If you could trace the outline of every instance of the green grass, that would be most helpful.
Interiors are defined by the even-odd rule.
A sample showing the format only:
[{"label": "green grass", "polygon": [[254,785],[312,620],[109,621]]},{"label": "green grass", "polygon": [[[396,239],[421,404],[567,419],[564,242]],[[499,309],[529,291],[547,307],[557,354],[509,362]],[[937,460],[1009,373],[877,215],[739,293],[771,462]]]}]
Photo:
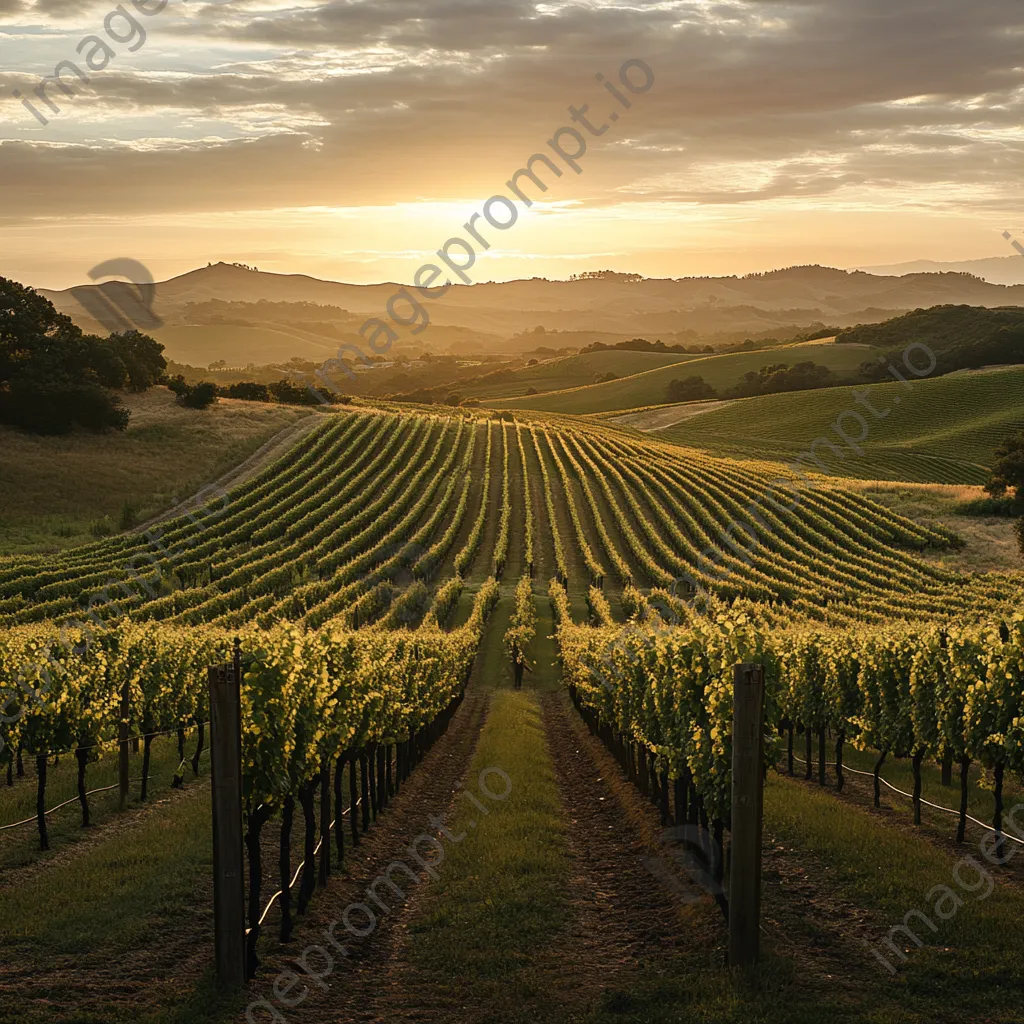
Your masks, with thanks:
[{"label": "green grass", "polygon": [[[0,832],[0,869],[8,869],[51,858],[67,851],[70,845],[90,837],[94,828],[115,816],[118,810],[119,794],[117,788],[89,796],[90,829],[81,829],[81,811],[77,796],[77,762],[74,755],[65,755],[47,769],[46,806],[52,809],[69,800],[75,801],[47,816],[50,851],[39,851],[38,831],[35,822]],[[0,783],[0,827],[35,817],[37,786],[34,759],[25,754],[26,776],[10,787]],[[176,736],[157,737],[152,743],[147,802],[158,800],[167,794],[179,764]],[[108,747],[99,761],[89,764],[86,776],[87,792],[117,784],[118,779],[118,757],[115,747]],[[139,805],[143,755],[141,751],[130,755],[130,807]],[[199,772],[201,778],[209,776],[209,736],[207,732]],[[189,762],[196,749],[196,732],[192,730],[187,734],[185,752]],[[183,777],[187,785],[194,779],[190,762],[184,766]]]},{"label": "green grass", "polygon": [[68,862],[49,866],[46,872],[30,881],[4,890],[0,896],[0,938],[5,942],[57,952],[71,952],[84,948],[91,952],[124,952],[157,933],[155,916],[185,904],[197,866],[212,873],[212,856],[209,793],[204,787],[197,787],[132,829],[112,833],[105,841]]},{"label": "green grass", "polygon": [[241,463],[277,432],[309,414],[307,410],[276,405],[222,400],[205,412],[180,408],[166,388],[155,388],[143,394],[125,396],[132,415],[127,431],[102,434],[79,432],[63,437],[39,437],[0,427],[0,553],[51,550],[92,541],[91,526],[105,518],[109,529],[118,530],[125,502],[132,504],[140,521],[195,492],[199,487]]},{"label": "green grass", "polygon": [[[922,763],[922,798],[938,805],[958,811],[960,796],[959,765],[954,765],[952,787],[942,786],[940,767],[933,763]],[[991,822],[994,810],[994,796],[991,772],[986,772],[975,762],[969,769],[968,814],[984,822]],[[911,761],[907,758],[899,759],[889,756],[880,771],[881,778],[906,793],[913,792],[913,773]],[[872,772],[878,756],[875,751],[856,751],[846,744],[843,758],[845,767]],[[888,789],[883,784],[880,797],[882,804],[891,806],[898,816],[912,821],[912,804],[910,800]],[[943,834],[956,835],[957,817],[925,808],[922,813]],[[1020,789],[1011,776],[1004,781],[1004,801],[1008,809],[1016,802]],[[847,775],[847,780],[873,790],[873,780],[862,776]],[[797,736],[794,752],[801,757],[804,753],[803,740]],[[969,824],[968,836],[980,837],[980,827]],[[834,760],[834,748],[829,744],[826,761]],[[834,785],[834,768],[828,767],[829,784]],[[815,780],[817,776],[817,740],[815,740]],[[795,767],[797,776],[801,774],[804,766],[798,763]]]},{"label": "green grass", "polygon": [[[739,401],[695,416],[652,436],[727,457],[792,461],[808,450],[817,437],[826,437],[838,448],[838,454],[822,444],[815,449],[826,470],[840,476],[873,479],[972,484],[985,483],[995,448],[1009,435],[1024,427],[1024,366],[999,370],[958,374],[914,381],[909,389],[899,382],[856,388],[838,388],[773,395]],[[864,432],[851,413],[862,414],[867,424],[867,434],[858,444],[864,454],[859,456],[832,428],[840,416],[850,410],[839,426],[856,441]],[[855,392],[865,393],[880,418],[855,400]],[[808,468],[821,469],[808,459]]]},{"label": "green grass", "polygon": [[[935,921],[939,931],[934,933],[915,918],[924,945],[919,949],[910,942],[906,960],[894,978],[868,953],[867,967],[851,964],[851,970],[869,970],[888,984],[904,1006],[884,1012],[867,1004],[859,1015],[850,1014],[846,1020],[885,1021],[1019,1021],[1019,1007],[1024,994],[1024,952],[1017,929],[1024,912],[1024,896],[1018,888],[998,881],[988,899],[979,900],[956,884],[952,871],[959,858],[904,830],[888,827],[869,811],[849,806],[830,793],[770,774],[765,797],[766,826],[776,840],[818,860],[828,875],[830,891],[853,906],[866,908],[877,917],[863,932],[866,940],[875,945],[913,909],[929,914],[936,902],[926,897],[936,885],[948,886],[965,901],[953,918]],[[967,845],[963,851],[982,863],[977,846]],[[961,877],[971,884],[976,876],[964,867]],[[999,869],[985,865],[996,879]]]},{"label": "green grass", "polygon": [[[529,971],[534,957],[552,942],[566,922],[565,896],[567,872],[565,826],[536,698],[529,690],[500,689],[495,694],[465,785],[490,811],[486,818],[467,800],[458,800],[452,834],[467,834],[462,842],[450,845],[441,880],[430,890],[421,913],[411,925],[410,955],[414,973],[446,978],[456,999],[466,989],[499,1020],[521,1019],[516,1007],[545,999]],[[510,796],[502,802],[489,801],[476,792],[480,773],[491,766],[507,772],[512,784]],[[496,777],[489,782],[496,791],[502,789]]]},{"label": "green grass", "polygon": [[200,977],[198,994],[194,993],[196,963],[205,964],[212,958],[212,905],[204,882],[212,877],[212,860],[209,789],[198,785],[128,829],[112,829],[100,842],[0,890],[0,940],[6,953],[0,972],[0,1023],[9,1024],[131,1024],[196,1019],[183,1011],[189,1002],[209,1008],[215,1001],[208,972]]},{"label": "green grass", "polygon": [[871,357],[872,350],[859,346],[838,346],[832,343],[792,346],[687,359],[685,366],[673,365],[648,370],[611,382],[527,397],[489,401],[496,408],[517,408],[573,414],[589,414],[640,408],[665,402],[667,385],[675,378],[699,375],[720,393],[736,384],[746,372],[755,371],[768,364],[810,361],[827,366],[840,376],[850,376],[862,362]]},{"label": "green grass", "polygon": [[[607,994],[601,1009],[586,1018],[588,1024],[664,1024],[681,1020],[711,1024],[751,1021],[760,1024],[928,1024],[967,1021],[990,1024],[1020,1020],[1022,951],[1017,933],[1024,897],[1017,888],[997,881],[990,898],[980,902],[958,887],[952,873],[957,860],[922,837],[892,828],[869,812],[846,804],[830,793],[771,774],[765,790],[766,844],[788,867],[778,875],[770,857],[764,891],[766,934],[762,936],[763,962],[745,980],[731,982],[728,973],[696,966],[682,978],[640,979],[634,988]],[[935,885],[947,885],[965,898],[955,917],[938,923],[937,934],[921,924],[917,932],[926,942],[920,950],[908,939],[907,961],[895,976],[890,975],[862,944],[862,939],[876,944],[913,909],[927,912],[935,904],[925,898]],[[975,876],[965,868],[960,876],[970,883]],[[977,847],[966,846],[963,852],[978,857]],[[773,948],[777,944],[787,947],[785,956]],[[816,976],[823,969],[836,972]]]},{"label": "green grass", "polygon": [[545,360],[534,365],[511,371],[507,378],[478,384],[454,385],[464,396],[488,400],[522,396],[532,387],[541,393],[593,385],[596,378],[611,372],[620,378],[701,358],[700,356],[678,353],[633,352],[613,350],[595,352]]}]

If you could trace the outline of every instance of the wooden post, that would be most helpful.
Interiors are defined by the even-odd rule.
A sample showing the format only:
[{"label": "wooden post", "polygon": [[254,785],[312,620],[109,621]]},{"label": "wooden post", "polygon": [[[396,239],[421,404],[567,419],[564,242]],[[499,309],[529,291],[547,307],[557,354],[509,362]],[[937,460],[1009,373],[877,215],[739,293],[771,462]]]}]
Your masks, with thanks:
[{"label": "wooden post", "polygon": [[764,687],[762,666],[742,663],[734,668],[734,715],[732,745],[732,811],[730,880],[729,887],[729,965],[735,967],[748,967],[756,961],[759,951],[761,853],[763,801],[763,741]]},{"label": "wooden post", "polygon": [[37,773],[37,824],[40,841],[40,850],[45,851],[49,850],[48,834],[45,813],[45,793],[47,781],[47,772],[48,754],[41,754],[36,757]]},{"label": "wooden post", "polygon": [[130,683],[126,681],[122,689],[121,710],[121,720],[119,726],[119,810],[123,811],[127,809],[129,794],[129,762],[130,758],[129,739],[130,693]]},{"label": "wooden post", "polygon": [[219,985],[226,989],[239,990],[244,986],[246,969],[245,899],[241,770],[240,685],[240,667],[236,656],[235,665],[214,667],[209,670],[211,733],[211,785],[213,813],[214,896],[216,971]]}]

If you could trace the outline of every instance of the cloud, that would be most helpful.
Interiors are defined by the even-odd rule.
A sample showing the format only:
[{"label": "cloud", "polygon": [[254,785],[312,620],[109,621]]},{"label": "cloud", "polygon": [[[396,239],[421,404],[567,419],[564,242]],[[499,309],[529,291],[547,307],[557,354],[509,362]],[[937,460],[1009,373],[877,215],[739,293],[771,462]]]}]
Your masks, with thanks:
[{"label": "cloud", "polygon": [[[964,206],[1010,204],[1024,168],[1022,32],[1018,6],[1003,0],[775,0],[633,3],[604,0],[535,4],[517,0],[350,0],[277,6],[272,0],[183,6],[173,0],[165,13],[147,20],[147,47],[93,75],[92,89],[64,102],[52,128],[42,129],[13,100],[6,111],[17,126],[3,144],[0,181],[19,195],[16,217],[362,204],[455,198],[495,189],[568,118],[568,106],[589,103],[595,123],[605,119],[616,103],[593,78],[599,70],[614,81],[623,59],[641,57],[655,70],[656,85],[600,139],[592,139],[584,177],[563,182],[561,196],[597,206],[622,200],[730,205],[794,199],[809,201],[867,189],[882,195],[950,186]],[[44,14],[55,22],[79,9],[64,0],[36,0],[30,14]],[[39,77],[23,70],[7,80],[27,92]],[[71,57],[81,33],[68,32],[64,53]],[[0,13],[18,13],[16,0],[0,0]]]}]

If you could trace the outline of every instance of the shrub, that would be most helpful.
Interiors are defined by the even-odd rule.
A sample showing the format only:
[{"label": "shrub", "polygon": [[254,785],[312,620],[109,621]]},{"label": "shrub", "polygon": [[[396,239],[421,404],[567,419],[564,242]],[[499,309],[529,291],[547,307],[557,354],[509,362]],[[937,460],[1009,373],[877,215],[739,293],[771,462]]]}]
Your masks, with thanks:
[{"label": "shrub", "polygon": [[238,382],[221,389],[221,393],[227,398],[259,402],[271,402],[271,392],[266,384],[251,382]]},{"label": "shrub", "polygon": [[109,516],[105,516],[89,525],[89,531],[92,536],[99,539],[110,536],[115,532],[113,524]]},{"label": "shrub", "polygon": [[185,407],[199,410],[206,409],[217,400],[217,386],[210,382],[200,382],[190,388],[178,398],[179,403]]},{"label": "shrub", "polygon": [[77,424],[94,431],[110,429],[123,430],[128,426],[129,413],[121,404],[117,396],[94,383],[49,382],[22,376],[0,392],[0,421],[43,435],[59,435],[69,433]]},{"label": "shrub", "polygon": [[[1012,502],[1011,509],[1013,514],[1019,513],[1024,507],[1024,431],[1007,439],[997,448],[995,453],[997,460],[992,469],[992,477],[984,489],[995,499],[1009,498]],[[1020,517],[1015,525],[1015,531],[1022,556],[1024,556],[1024,516]]]},{"label": "shrub", "polygon": [[190,391],[191,387],[185,379],[183,375],[178,374],[172,377],[168,377],[164,379],[164,383],[167,388],[178,397],[185,395]]},{"label": "shrub", "polygon": [[130,500],[125,500],[120,517],[119,528],[122,532],[134,528],[138,522],[138,511]]},{"label": "shrub", "polygon": [[320,404],[317,398],[306,386],[287,379],[282,379],[274,382],[267,386],[269,393],[275,401],[284,404],[307,405],[316,405]]},{"label": "shrub", "polygon": [[958,504],[955,509],[956,514],[968,516],[991,516],[1010,517],[1015,514],[1015,499],[1011,496],[970,499]]},{"label": "shrub", "polygon": [[683,379],[674,379],[667,385],[666,396],[668,402],[682,402],[716,398],[715,389],[699,375],[693,375]]}]

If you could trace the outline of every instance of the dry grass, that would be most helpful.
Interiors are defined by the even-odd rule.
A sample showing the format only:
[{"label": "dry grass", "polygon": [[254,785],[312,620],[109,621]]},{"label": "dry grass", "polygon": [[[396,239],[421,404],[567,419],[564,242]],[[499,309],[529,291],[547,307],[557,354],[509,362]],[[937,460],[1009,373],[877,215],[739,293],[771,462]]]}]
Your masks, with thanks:
[{"label": "dry grass", "polygon": [[106,526],[118,529],[126,501],[134,507],[139,522],[180,500],[251,455],[269,438],[310,413],[304,409],[223,399],[205,412],[178,407],[171,392],[161,386],[141,395],[128,395],[127,404],[133,413],[126,433],[95,434],[80,432],[64,437],[38,437],[0,427],[0,551],[52,550],[91,539],[90,528],[106,518]]},{"label": "dry grass", "polygon": [[924,556],[929,560],[961,571],[978,572],[1024,570],[1024,560],[1021,556],[1014,533],[1014,519],[1007,517],[961,515],[957,510],[963,503],[987,497],[980,486],[856,480],[843,478],[840,486],[846,490],[856,490],[901,515],[930,524],[937,523],[952,530],[965,540],[966,546],[960,551],[933,553]]}]

